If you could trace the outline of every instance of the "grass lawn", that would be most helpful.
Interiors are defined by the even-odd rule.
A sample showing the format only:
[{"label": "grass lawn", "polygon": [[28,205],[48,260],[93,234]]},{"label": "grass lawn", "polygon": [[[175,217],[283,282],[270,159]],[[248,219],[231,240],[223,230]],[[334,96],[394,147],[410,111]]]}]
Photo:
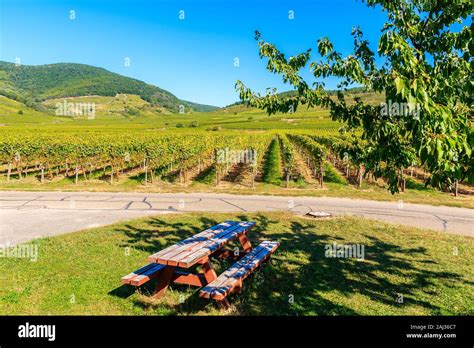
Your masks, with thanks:
[{"label": "grass lawn", "polygon": [[[474,239],[411,228],[394,226],[358,218],[341,218],[325,220],[311,220],[280,212],[260,214],[177,214],[144,218],[55,237],[38,240],[39,257],[36,262],[25,259],[3,258],[0,264],[0,315],[33,315],[37,314],[82,315],[280,315],[474,315]],[[145,264],[147,256],[225,219],[255,220],[258,226],[249,234],[254,243],[267,239],[280,241],[281,245],[270,261],[246,280],[243,293],[231,295],[231,309],[219,310],[212,302],[197,297],[197,288],[174,284],[162,299],[154,300],[146,296],[152,287],[143,287],[138,290],[120,284],[120,278]],[[361,244],[365,246],[365,260],[360,261],[353,258],[325,258],[325,245],[334,243],[343,244]],[[227,266],[222,262],[215,264],[219,274]],[[401,294],[404,302],[398,302]]]}]

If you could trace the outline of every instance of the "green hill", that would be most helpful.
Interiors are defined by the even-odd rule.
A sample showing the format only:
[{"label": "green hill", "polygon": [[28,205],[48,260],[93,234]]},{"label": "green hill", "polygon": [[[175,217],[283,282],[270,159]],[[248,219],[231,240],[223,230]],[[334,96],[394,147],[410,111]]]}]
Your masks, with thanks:
[{"label": "green hill", "polygon": [[58,120],[58,118],[36,110],[26,106],[19,102],[0,95],[0,126],[4,126],[6,124],[10,124],[21,123],[25,124],[34,123],[49,123],[54,122]]},{"label": "green hill", "polygon": [[174,112],[179,111],[180,105],[184,105],[186,111],[211,111],[217,109],[216,107],[189,102],[181,100],[169,92],[153,85],[148,84],[139,80],[123,76],[109,71],[105,69],[82,64],[63,63],[33,66],[23,65],[17,66],[12,63],[0,62],[0,94],[23,103],[38,110],[43,110],[40,102],[54,98],[88,96],[92,95],[113,97],[119,94],[128,94],[137,95],[154,106],[160,106]]},{"label": "green hill", "polygon": [[[356,97],[360,98],[365,102],[374,105],[378,105],[386,100],[384,94],[374,92],[370,91],[366,91],[362,88],[358,87],[354,87],[342,92],[346,98],[346,102],[350,104],[354,103],[354,98]],[[216,111],[222,113],[234,113],[251,112],[256,108],[248,106],[248,101],[238,101],[228,105]],[[308,109],[307,105],[299,104],[296,113],[305,113],[309,110],[320,110],[320,107],[313,107]],[[278,96],[283,97],[297,97],[297,91],[286,91],[277,94]],[[338,92],[337,90],[327,90],[328,94],[335,99]]]}]

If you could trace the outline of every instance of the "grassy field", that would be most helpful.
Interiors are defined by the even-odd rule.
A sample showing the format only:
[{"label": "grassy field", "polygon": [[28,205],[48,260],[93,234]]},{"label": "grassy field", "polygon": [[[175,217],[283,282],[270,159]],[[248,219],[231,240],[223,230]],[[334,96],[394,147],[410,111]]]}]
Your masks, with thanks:
[{"label": "grassy field", "polygon": [[30,108],[14,100],[5,97],[0,94],[0,122],[4,127],[6,124],[10,125],[21,124],[25,126],[32,123],[37,124],[45,123],[50,124],[60,119],[51,115],[45,114]]},{"label": "grassy field", "polygon": [[[326,220],[313,220],[296,217],[288,213],[267,213],[263,214],[200,214],[155,216],[45,239],[37,240],[39,254],[36,262],[25,259],[5,258],[0,265],[0,315],[30,314],[89,315],[229,315],[472,315],[474,306],[474,260],[471,256],[474,251],[474,241],[469,238],[391,225],[355,218],[341,218]],[[267,239],[280,241],[281,245],[270,262],[246,280],[243,293],[230,296],[232,307],[227,310],[220,310],[212,303],[197,296],[197,288],[174,284],[162,299],[154,300],[147,296],[153,287],[145,286],[135,291],[132,287],[120,285],[120,278],[146,263],[146,256],[225,219],[254,220],[258,226],[249,234],[254,243]],[[365,259],[325,258],[325,246],[332,243],[365,245]],[[228,266],[222,262],[214,263],[219,273]]]},{"label": "grassy field", "polygon": [[[93,96],[55,99],[47,100],[42,104],[54,113],[56,104],[71,103],[95,103],[95,117],[89,120],[87,116],[72,117],[68,116],[54,116],[27,108],[15,101],[0,96],[0,120],[5,127],[36,127],[53,126],[60,131],[65,128],[73,127],[77,130],[88,128],[106,130],[111,126],[125,129],[129,129],[174,130],[180,130],[188,128],[192,130],[201,129],[252,129],[257,130],[292,129],[326,129],[336,133],[340,125],[331,120],[328,111],[320,108],[307,108],[302,106],[293,114],[279,114],[270,117],[263,111],[242,105],[238,105],[216,111],[196,113],[196,112],[182,114],[170,112],[160,107],[154,107],[136,95],[118,95],[114,97]],[[19,110],[24,110],[23,114],[18,114]]]}]

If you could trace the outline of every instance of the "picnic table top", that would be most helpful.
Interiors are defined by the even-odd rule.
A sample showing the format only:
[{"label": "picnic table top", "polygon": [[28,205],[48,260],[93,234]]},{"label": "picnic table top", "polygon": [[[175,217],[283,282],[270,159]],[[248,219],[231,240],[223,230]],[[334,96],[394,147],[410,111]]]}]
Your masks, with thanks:
[{"label": "picnic table top", "polygon": [[255,222],[245,221],[225,221],[180,242],[174,245],[168,247],[150,256],[149,261],[171,266],[177,266],[185,268],[189,268],[221,248],[227,243],[235,239],[249,231],[255,224]]}]

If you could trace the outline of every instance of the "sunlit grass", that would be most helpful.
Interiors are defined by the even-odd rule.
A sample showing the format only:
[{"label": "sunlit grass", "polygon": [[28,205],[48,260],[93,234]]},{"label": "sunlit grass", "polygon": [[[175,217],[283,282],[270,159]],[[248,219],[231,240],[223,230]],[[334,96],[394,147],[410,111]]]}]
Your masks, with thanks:
[{"label": "sunlit grass", "polygon": [[[0,315],[22,314],[97,315],[101,314],[132,315],[247,314],[271,315],[472,315],[474,306],[473,276],[474,264],[474,242],[470,238],[390,225],[358,218],[341,218],[326,220],[311,220],[280,212],[256,214],[182,214],[150,217],[40,240],[38,261],[7,258],[0,263]],[[254,220],[258,226],[249,234],[253,243],[267,239],[280,241],[281,245],[270,262],[246,280],[243,293],[232,295],[230,299],[232,306],[230,311],[219,311],[212,302],[197,297],[197,288],[174,284],[162,300],[153,300],[147,295],[153,286],[144,287],[136,291],[133,287],[121,286],[120,278],[146,263],[147,256],[225,219]],[[325,258],[326,244],[364,244],[365,258],[361,261],[351,258]],[[223,271],[228,265],[222,263],[215,263],[218,273]],[[402,294],[404,303],[396,302]]]}]

